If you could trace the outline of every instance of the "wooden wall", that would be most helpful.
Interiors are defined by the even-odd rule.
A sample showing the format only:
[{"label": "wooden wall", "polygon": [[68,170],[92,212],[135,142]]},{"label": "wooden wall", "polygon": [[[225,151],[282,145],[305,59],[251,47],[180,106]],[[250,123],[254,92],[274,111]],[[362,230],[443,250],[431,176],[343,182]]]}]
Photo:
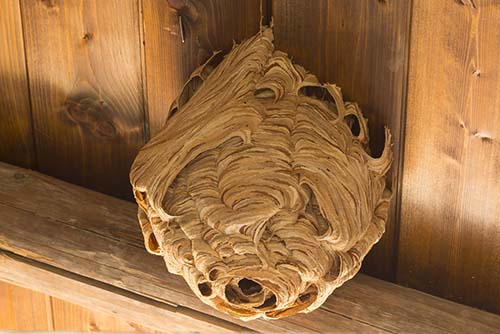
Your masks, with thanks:
[{"label": "wooden wall", "polygon": [[357,101],[369,120],[372,153],[377,154],[382,146],[384,123],[393,131],[395,159],[390,178],[394,194],[385,234],[362,265],[366,273],[469,305],[500,313],[500,11],[500,0],[401,0],[381,1],[359,0],[272,0],[272,12],[276,29],[276,45],[324,81],[338,83],[347,99]]},{"label": "wooden wall", "polygon": [[397,277],[399,282],[440,296],[500,313],[500,0],[475,0],[461,3],[427,0],[414,1],[411,38],[403,172]]},{"label": "wooden wall", "polygon": [[129,322],[125,319],[121,319],[116,317],[89,310],[77,305],[69,303],[60,299],[17,286],[2,282],[0,282],[0,322],[0,331],[38,331],[42,332],[55,331],[98,332],[126,332],[151,333],[154,332],[137,324]]},{"label": "wooden wall", "polygon": [[[0,24],[0,78],[5,84],[0,92],[0,140],[0,159],[26,167],[33,167],[44,173],[103,192],[123,198],[132,198],[128,178],[129,167],[139,148],[160,128],[171,102],[192,70],[209,57],[214,50],[229,49],[233,43],[258,32],[261,9],[259,0],[206,0],[202,1],[130,0],[52,0],[42,1],[20,0],[0,0],[1,11]],[[178,17],[182,17],[185,38],[182,44]]]},{"label": "wooden wall", "polygon": [[[166,111],[190,72],[215,50],[231,48],[232,44],[258,31],[261,17],[267,23],[272,15],[275,28],[276,46],[323,80],[341,86],[346,99],[358,102],[369,120],[373,155],[379,154],[383,140],[383,126],[388,125],[393,133],[395,160],[389,180],[394,192],[386,234],[365,260],[363,269],[366,273],[490,311],[500,313],[500,52],[500,1],[496,0],[356,0],[107,0],[0,0],[0,160],[35,169],[68,181],[123,198],[131,198],[128,171],[136,152],[162,125]],[[183,43],[178,17],[183,19]]]}]

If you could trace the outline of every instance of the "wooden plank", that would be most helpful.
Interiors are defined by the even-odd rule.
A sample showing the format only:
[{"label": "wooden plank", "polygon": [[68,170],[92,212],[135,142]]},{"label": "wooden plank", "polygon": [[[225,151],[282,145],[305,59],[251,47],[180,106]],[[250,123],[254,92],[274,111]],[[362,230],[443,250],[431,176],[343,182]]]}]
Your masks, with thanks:
[{"label": "wooden plank", "polygon": [[50,297],[39,292],[34,291],[4,282],[0,282],[0,331],[6,330],[13,331],[45,331],[54,330],[52,320],[52,316],[50,302]]},{"label": "wooden plank", "polygon": [[368,119],[372,152],[376,156],[380,154],[383,147],[384,137],[384,124],[392,130],[394,145],[394,160],[392,174],[388,176],[388,182],[394,192],[385,234],[368,255],[363,264],[363,271],[377,277],[390,280],[394,280],[394,257],[396,252],[398,199],[399,193],[400,143],[403,138],[401,124],[403,115],[405,92],[409,15],[409,1],[404,0],[386,1],[358,0],[321,0],[313,1],[291,0],[273,0],[272,14],[274,18],[276,48],[287,52],[293,60],[318,76],[321,82],[335,83],[341,87],[345,100],[357,102]]},{"label": "wooden plank", "polygon": [[114,332],[124,332],[131,333],[135,332],[144,333],[154,333],[155,331],[151,330],[132,322],[130,322],[116,316],[112,316],[107,313],[96,311],[94,305],[90,308],[85,308],[79,305],[74,304],[58,298],[51,297],[51,303],[53,314],[54,330],[59,331]]},{"label": "wooden plank", "polygon": [[69,181],[124,198],[132,198],[128,180],[129,167],[139,148],[144,142],[144,117],[142,89],[140,28],[138,0],[119,0],[99,1],[95,0],[35,1],[23,0],[21,3],[34,123],[39,170]]},{"label": "wooden plank", "polygon": [[[142,327],[134,323],[128,322],[120,318],[96,311],[93,306],[91,310],[48,295],[12,284],[0,281],[0,326],[0,332],[5,330],[16,331],[52,331],[56,330],[75,331],[112,332],[125,331],[129,332],[136,331],[144,333],[153,333],[154,331]],[[7,267],[19,265],[19,263],[0,260],[0,262]],[[4,256],[10,261],[14,255],[3,255],[0,250],[0,259]],[[39,279],[41,271],[33,272]],[[10,279],[16,284],[20,284],[19,281]],[[53,277],[42,277],[50,279]],[[33,285],[33,282],[27,284]]]},{"label": "wooden plank", "polygon": [[[33,277],[42,277],[32,285],[53,284],[52,289],[64,291],[65,296],[72,296],[75,285],[63,290],[57,280],[33,273],[23,274],[27,267],[36,266],[34,260],[52,266],[50,271],[64,271],[70,282],[74,276],[104,285],[95,298],[109,289],[110,299],[115,290],[132,294],[150,300],[155,300],[176,310],[180,314],[200,320],[201,316],[221,319],[262,332],[327,332],[414,333],[433,332],[476,333],[496,333],[500,327],[500,317],[409,289],[362,275],[358,275],[336,291],[321,309],[306,315],[299,315],[276,321],[259,321],[241,322],[217,312],[201,303],[189,289],[181,277],[168,274],[161,258],[146,254],[141,241],[134,236],[141,234],[135,219],[135,205],[33,172],[4,164],[0,164],[0,247],[30,259],[30,265],[18,270],[12,265],[1,265],[9,275],[24,276],[27,285]],[[135,321],[133,317],[123,314],[124,318]],[[81,289],[84,295],[93,295]]]},{"label": "wooden plank", "polygon": [[6,0],[0,0],[0,107],[0,160],[25,167],[34,167],[34,154],[31,115],[25,59],[20,10],[18,1]]},{"label": "wooden plank", "polygon": [[499,53],[500,49],[500,6],[498,0],[483,0],[448,2],[427,0],[413,2],[413,13],[408,92],[408,102],[402,204],[398,281],[406,285],[446,298],[500,314],[500,79]]},{"label": "wooden plank", "polygon": [[363,275],[358,275],[339,290],[324,304],[323,308],[344,314],[392,333],[498,333],[500,328],[500,317],[491,313],[482,312],[477,309],[454,303],[411,289],[398,286],[392,283],[376,279]]},{"label": "wooden plank", "polygon": [[[258,32],[261,13],[260,8],[262,3],[262,14],[265,14],[267,0],[203,0],[199,1],[159,0],[143,1],[144,17],[145,57],[147,85],[147,98],[150,132],[153,136],[163,125],[170,105],[180,92],[182,86],[194,69],[206,60],[214,51],[231,49],[234,40],[238,42]],[[184,33],[184,44],[182,40],[180,30],[179,17],[181,17]]]},{"label": "wooden plank", "polygon": [[[184,314],[172,306],[133,294],[86,278],[21,257],[5,251],[0,251],[0,280],[11,282],[52,295],[58,298],[73,302],[96,311],[123,317],[155,330],[172,333],[182,333],[199,330],[204,333],[225,333],[241,331],[240,327],[220,322],[216,325],[206,320],[198,320]],[[85,326],[80,319],[73,318],[64,320],[56,315],[54,322],[56,330],[83,330],[77,328]],[[91,330],[95,331],[98,324],[94,322],[94,326],[90,323]],[[56,307],[53,314],[61,310]]]}]

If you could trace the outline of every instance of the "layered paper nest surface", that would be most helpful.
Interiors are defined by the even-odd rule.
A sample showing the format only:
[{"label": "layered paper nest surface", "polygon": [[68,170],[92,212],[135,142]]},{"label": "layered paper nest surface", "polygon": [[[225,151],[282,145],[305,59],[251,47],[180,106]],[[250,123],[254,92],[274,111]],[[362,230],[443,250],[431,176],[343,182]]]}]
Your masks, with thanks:
[{"label": "layered paper nest surface", "polygon": [[385,186],[385,177],[392,160],[390,132],[386,129],[385,147],[381,156],[375,159],[369,155],[367,123],[356,104],[344,102],[339,88],[334,85],[319,83],[316,77],[292,62],[284,52],[274,51],[272,29],[266,28],[236,47],[224,57],[217,53],[191,75],[181,94],[169,110],[164,128],[141,149],[132,167],[130,176],[139,209],[139,219],[148,252],[163,256],[169,272],[183,276],[193,291],[204,303],[241,319],[278,318],[300,312],[309,312],[319,307],[334,290],[357,273],[366,254],[383,234],[391,192]]}]

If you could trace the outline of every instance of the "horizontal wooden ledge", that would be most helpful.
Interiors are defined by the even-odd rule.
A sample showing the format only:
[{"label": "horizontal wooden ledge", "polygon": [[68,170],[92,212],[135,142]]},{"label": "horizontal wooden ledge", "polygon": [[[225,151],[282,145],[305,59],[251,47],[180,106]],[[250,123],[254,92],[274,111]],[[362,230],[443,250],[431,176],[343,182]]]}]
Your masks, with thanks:
[{"label": "horizontal wooden ledge", "polygon": [[360,274],[337,290],[321,308],[309,314],[302,314],[275,321],[258,320],[243,322],[218,312],[200,302],[181,277],[169,274],[161,258],[149,254],[144,250],[142,237],[136,218],[136,205],[52,178],[36,172],[0,163],[0,275],[0,279],[46,293],[88,307],[112,313],[154,329],[172,332],[198,331],[204,333],[245,332],[251,331],[279,333],[287,332],[306,333],[494,333],[500,332],[500,316],[431,296],[427,294],[386,282]]}]

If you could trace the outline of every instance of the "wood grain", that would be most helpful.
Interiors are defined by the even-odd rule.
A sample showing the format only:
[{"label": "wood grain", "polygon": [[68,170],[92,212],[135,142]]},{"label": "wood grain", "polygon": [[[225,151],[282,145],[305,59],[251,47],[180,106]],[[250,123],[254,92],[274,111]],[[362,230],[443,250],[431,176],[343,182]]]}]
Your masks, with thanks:
[{"label": "wood grain", "polygon": [[66,180],[124,198],[131,198],[128,177],[129,166],[138,149],[144,142],[144,116],[142,90],[140,28],[138,2],[133,0],[89,1],[78,0],[52,1],[21,1],[30,85],[39,170]]},{"label": "wood grain", "polygon": [[[0,250],[0,280],[11,282],[52,295],[52,301],[51,305],[53,322],[55,330],[90,331],[118,331],[122,330],[146,332],[150,333],[154,331],[181,333],[197,330],[206,333],[227,333],[229,328],[232,332],[239,330],[237,326],[230,328],[214,326],[207,322],[189,318],[180,314],[171,306],[123,291],[87,278],[70,273]],[[124,316],[127,322],[115,316]],[[87,309],[76,305],[71,303],[82,305]],[[23,327],[28,330],[36,329]],[[61,299],[72,301],[70,303]]]},{"label": "wood grain", "polygon": [[450,2],[426,0],[413,2],[413,13],[408,94],[408,101],[402,204],[398,281],[424,291],[500,314],[500,81],[499,49],[500,45],[500,5],[498,1]]},{"label": "wood grain", "polygon": [[[115,310],[111,305],[119,308],[126,319],[138,319],[124,313],[127,309],[138,310],[126,306],[134,300],[146,301],[154,299],[170,312],[215,325],[235,323],[241,326],[264,332],[283,332],[400,333],[497,333],[500,326],[500,317],[363,275],[358,275],[336,291],[323,307],[310,314],[303,314],[271,322],[261,321],[241,322],[214,311],[199,301],[189,289],[182,279],[165,271],[161,259],[148,254],[144,251],[139,229],[133,216],[127,213],[135,211],[135,205],[33,172],[0,163],[0,248],[25,256],[25,261],[17,255],[3,256],[4,261],[14,258],[15,262],[0,262],[0,279],[10,279],[39,288],[46,292],[59,291],[59,298],[88,303]],[[128,301],[115,302],[114,294],[128,296]],[[118,212],[124,213],[116,220],[112,218]],[[81,210],[69,209],[80,206]],[[132,236],[125,237],[126,232]]]},{"label": "wood grain", "polygon": [[[9,256],[0,250],[0,263],[12,273],[13,268],[24,265],[24,273],[30,272],[31,276],[17,277],[9,280],[12,284],[0,281],[0,327],[0,331],[6,330],[17,331],[39,331],[46,330],[51,331],[58,330],[70,331],[115,332],[119,331],[126,332],[145,332],[152,333],[155,331],[107,314],[95,310],[95,304],[87,304],[88,309],[48,295],[40,292],[18,286],[26,283],[31,287],[37,286],[34,281],[45,279],[54,285],[54,289],[46,292],[59,292],[62,286],[62,280],[49,276],[45,276],[43,271],[32,267],[28,269],[29,264],[17,262],[14,255]],[[7,278],[0,274],[1,279]]]},{"label": "wood grain", "polygon": [[75,331],[98,332],[129,332],[152,333],[153,331],[136,324],[102,312],[96,311],[95,305],[88,305],[92,309],[82,308],[84,307],[57,298],[51,297],[51,302],[53,314],[53,318],[54,330],[59,331]]},{"label": "wood grain", "polygon": [[52,313],[50,300],[50,296],[14,285],[2,282],[0,282],[0,331],[4,330],[19,331],[45,331],[54,330],[52,320]]},{"label": "wood grain", "polygon": [[346,101],[354,101],[359,104],[363,113],[369,119],[370,141],[373,156],[378,156],[383,149],[385,124],[391,129],[393,136],[394,164],[388,182],[394,193],[385,234],[364,260],[362,270],[374,276],[390,280],[394,279],[394,257],[396,252],[398,197],[398,183],[400,158],[401,124],[404,107],[409,16],[409,2],[404,0],[388,1],[356,0],[322,0],[312,1],[290,0],[273,0],[272,12],[275,26],[275,42],[277,49],[287,52],[292,59],[317,76],[321,82],[335,83],[341,87]]},{"label": "wood grain", "polygon": [[33,139],[27,74],[26,70],[22,29],[21,15],[18,1],[6,0],[0,0],[0,117],[0,160],[25,167],[34,167],[34,156]]},{"label": "wood grain", "polygon": [[[221,50],[229,50],[234,42],[238,42],[255,34],[259,29],[261,2],[263,7],[263,16],[266,12],[267,0],[190,0],[186,1],[174,0],[152,0],[143,2],[146,76],[147,80],[147,99],[150,133],[152,137],[164,124],[170,105],[178,95],[184,83],[189,77],[192,71],[211,56],[214,51]],[[184,44],[181,39],[179,17],[181,17],[184,30]]]}]

